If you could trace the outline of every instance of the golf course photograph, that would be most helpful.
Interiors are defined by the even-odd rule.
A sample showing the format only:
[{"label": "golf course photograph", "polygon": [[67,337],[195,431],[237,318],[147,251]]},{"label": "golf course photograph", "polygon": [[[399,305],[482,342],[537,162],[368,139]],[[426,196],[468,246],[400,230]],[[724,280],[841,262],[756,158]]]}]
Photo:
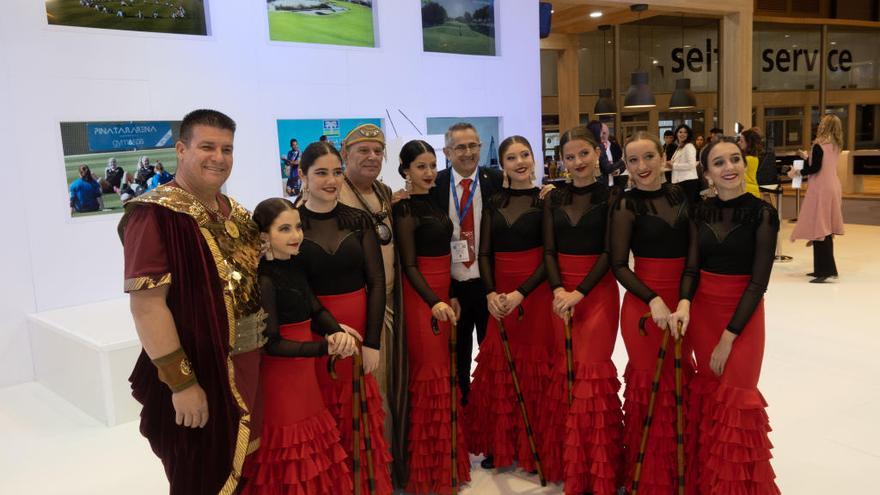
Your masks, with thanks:
[{"label": "golf course photograph", "polygon": [[194,35],[208,35],[204,0],[45,0],[48,24],[93,28]]},{"label": "golf course photograph", "polygon": [[494,0],[422,0],[423,51],[461,54],[494,56],[496,52],[495,43],[495,23]]},{"label": "golf course photograph", "polygon": [[279,41],[367,47],[375,47],[373,8],[374,0],[267,0],[270,40]]}]

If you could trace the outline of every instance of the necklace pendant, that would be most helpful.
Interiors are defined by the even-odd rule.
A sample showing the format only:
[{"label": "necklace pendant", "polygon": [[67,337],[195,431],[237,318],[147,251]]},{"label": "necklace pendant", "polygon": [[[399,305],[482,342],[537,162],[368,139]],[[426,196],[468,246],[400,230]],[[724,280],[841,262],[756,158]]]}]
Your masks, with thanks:
[{"label": "necklace pendant", "polygon": [[228,219],[224,221],[224,227],[227,234],[231,237],[235,239],[239,238],[240,234],[238,227],[233,221]]}]

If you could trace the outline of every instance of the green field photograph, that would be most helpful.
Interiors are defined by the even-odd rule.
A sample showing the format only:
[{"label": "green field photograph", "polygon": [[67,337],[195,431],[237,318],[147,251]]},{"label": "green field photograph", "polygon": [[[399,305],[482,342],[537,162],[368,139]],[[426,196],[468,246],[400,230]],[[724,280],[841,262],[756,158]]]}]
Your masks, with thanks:
[{"label": "green field photograph", "polygon": [[143,122],[61,122],[61,129],[65,176],[67,188],[66,192],[71,216],[76,217],[119,213],[123,212],[123,203],[173,179],[177,169],[177,160],[175,146],[180,123],[176,121],[147,121]]},{"label": "green field photograph", "polygon": [[267,0],[270,40],[277,41],[311,43],[367,47],[375,47],[373,15],[373,0]]},{"label": "green field photograph", "polygon": [[495,38],[495,23],[494,0],[422,0],[423,47],[425,52],[435,52],[492,56],[496,55]]},{"label": "green field photograph", "polygon": [[204,0],[44,0],[49,24],[80,27],[193,35],[207,35],[207,27]]}]

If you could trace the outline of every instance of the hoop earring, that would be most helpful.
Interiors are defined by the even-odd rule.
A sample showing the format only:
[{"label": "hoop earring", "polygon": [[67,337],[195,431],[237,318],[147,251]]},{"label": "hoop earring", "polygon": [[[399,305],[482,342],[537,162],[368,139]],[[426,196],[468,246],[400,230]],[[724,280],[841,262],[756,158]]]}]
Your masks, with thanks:
[{"label": "hoop earring", "polygon": [[533,169],[530,175],[530,179],[533,183],[537,180],[536,175],[534,169]]},{"label": "hoop earring", "polygon": [[412,187],[412,182],[408,174],[405,178],[405,188],[404,188],[407,193],[411,193]]},{"label": "hoop earring", "polygon": [[301,193],[301,197],[303,202],[307,201],[309,197],[309,191],[310,191],[308,186],[307,184],[302,188]]},{"label": "hoop earring", "polygon": [[507,171],[503,171],[503,176],[502,187],[504,188],[508,188],[509,186],[509,178],[506,172]]}]

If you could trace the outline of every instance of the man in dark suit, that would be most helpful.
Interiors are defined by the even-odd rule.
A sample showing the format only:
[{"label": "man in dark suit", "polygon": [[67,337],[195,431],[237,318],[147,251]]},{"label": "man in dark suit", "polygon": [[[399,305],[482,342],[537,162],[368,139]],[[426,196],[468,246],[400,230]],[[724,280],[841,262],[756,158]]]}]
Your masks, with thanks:
[{"label": "man in dark suit", "polygon": [[439,206],[447,208],[454,227],[452,252],[453,260],[451,270],[452,282],[452,292],[460,303],[458,327],[457,354],[457,369],[463,404],[467,403],[470,386],[470,377],[473,347],[473,328],[476,327],[478,343],[485,337],[488,318],[488,312],[485,288],[480,278],[477,256],[479,245],[479,231],[483,204],[495,193],[502,189],[502,171],[478,166],[482,144],[474,126],[468,123],[456,123],[446,131],[444,152],[451,166],[439,172],[431,194]]}]

